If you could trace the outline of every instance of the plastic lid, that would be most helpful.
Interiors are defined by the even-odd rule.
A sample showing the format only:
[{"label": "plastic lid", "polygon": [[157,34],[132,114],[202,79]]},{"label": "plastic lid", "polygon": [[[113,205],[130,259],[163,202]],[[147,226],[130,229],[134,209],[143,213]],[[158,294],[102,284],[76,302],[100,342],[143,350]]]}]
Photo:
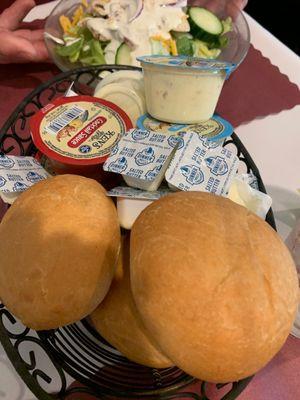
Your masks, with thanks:
[{"label": "plastic lid", "polygon": [[148,113],[139,117],[137,121],[137,129],[144,129],[156,132],[163,133],[167,135],[181,135],[190,132],[198,133],[200,136],[204,136],[209,140],[213,141],[217,141],[225,138],[230,136],[233,132],[233,128],[231,124],[227,121],[215,114],[211,119],[206,121],[202,123],[192,124],[178,124],[163,122],[152,118]]},{"label": "plastic lid", "polygon": [[72,97],[65,97],[57,99],[46,106],[31,118],[30,123],[31,133],[33,141],[38,150],[49,158],[62,163],[72,165],[94,165],[103,163],[109,155],[112,149],[121,136],[127,131],[133,127],[130,119],[126,113],[118,106],[108,101],[88,96],[76,96]]},{"label": "plastic lid", "polygon": [[167,67],[178,68],[190,70],[201,71],[212,71],[212,72],[225,70],[228,77],[235,67],[235,64],[228,62],[221,61],[215,60],[211,60],[194,57],[184,56],[169,56],[151,55],[149,56],[142,56],[137,58],[141,63],[158,66]]}]

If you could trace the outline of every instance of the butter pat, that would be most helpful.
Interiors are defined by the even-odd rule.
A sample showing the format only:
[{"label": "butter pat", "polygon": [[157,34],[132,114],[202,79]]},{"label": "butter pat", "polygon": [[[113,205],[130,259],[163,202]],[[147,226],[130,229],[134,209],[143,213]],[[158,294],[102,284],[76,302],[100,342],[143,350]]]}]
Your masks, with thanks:
[{"label": "butter pat", "polygon": [[245,207],[260,217],[265,219],[268,212],[272,204],[272,200],[270,196],[257,190],[253,188],[245,181],[239,177],[235,177],[229,189],[228,198],[240,205]]},{"label": "butter pat", "polygon": [[167,187],[163,187],[156,191],[151,192],[129,187],[123,186],[119,186],[114,188],[107,192],[107,196],[113,197],[117,197],[117,209],[119,221],[120,225],[125,229],[131,229],[133,224],[141,212],[149,205],[154,201],[170,193],[170,191]]},{"label": "butter pat", "polygon": [[170,192],[169,188],[165,186],[164,187],[160,187],[159,190],[150,192],[126,186],[118,186],[116,187],[111,189],[107,192],[107,196],[112,197],[119,197],[133,199],[158,200],[156,199],[158,199],[169,194]]},{"label": "butter pat", "polygon": [[8,193],[0,192],[0,197],[4,203],[12,205],[17,198],[18,198],[21,193],[22,192]]},{"label": "butter pat", "polygon": [[226,195],[232,180],[235,176],[238,168],[239,161],[238,157],[229,150],[221,146],[216,142],[210,141],[200,136],[197,133],[192,132],[184,134],[183,139],[183,146],[177,150],[173,159],[167,171],[165,176],[171,190],[175,188],[185,191],[204,191],[220,195]]},{"label": "butter pat", "polygon": [[129,131],[122,137],[117,145],[113,149],[111,154],[103,166],[104,170],[107,171],[121,174],[128,186],[148,191],[156,191],[164,178],[165,172],[169,165],[176,148],[176,142],[170,144],[166,135],[145,130],[134,129]]},{"label": "butter pat", "polygon": [[135,221],[143,210],[154,201],[150,200],[140,199],[127,198],[123,198],[119,197],[121,198],[117,198],[117,210],[120,226],[125,229],[130,230],[132,227]]},{"label": "butter pat", "polygon": [[[172,159],[173,153],[171,153],[161,167],[160,166],[148,171],[149,172],[148,179],[141,180],[141,179],[129,176],[124,175],[123,177],[128,186],[138,188],[143,190],[152,192],[153,191],[157,191],[163,180],[165,175],[165,173]],[[153,175],[153,180],[152,177],[152,173]]]},{"label": "butter pat", "polygon": [[39,162],[32,157],[0,155],[0,192],[2,192],[7,200],[13,201],[16,196],[9,196],[12,194],[23,192],[36,183],[49,177],[49,175],[45,169],[41,166]]}]

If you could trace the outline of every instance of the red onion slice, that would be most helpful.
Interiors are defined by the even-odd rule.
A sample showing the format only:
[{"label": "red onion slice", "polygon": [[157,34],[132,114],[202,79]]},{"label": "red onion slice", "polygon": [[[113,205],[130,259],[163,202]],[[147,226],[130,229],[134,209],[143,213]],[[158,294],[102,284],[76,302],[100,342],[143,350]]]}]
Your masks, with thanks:
[{"label": "red onion slice", "polygon": [[144,6],[144,1],[142,0],[137,0],[137,7],[135,11],[133,16],[130,18],[129,22],[131,22],[137,18],[138,18],[141,13],[142,13]]},{"label": "red onion slice", "polygon": [[187,7],[187,0],[175,0],[171,2],[166,2],[165,6],[175,6],[181,8]]}]

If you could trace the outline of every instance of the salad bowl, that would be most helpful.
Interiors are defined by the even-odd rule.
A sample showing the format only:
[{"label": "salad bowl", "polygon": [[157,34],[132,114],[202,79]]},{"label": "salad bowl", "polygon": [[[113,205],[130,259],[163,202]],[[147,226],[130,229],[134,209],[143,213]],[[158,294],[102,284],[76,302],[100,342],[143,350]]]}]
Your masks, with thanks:
[{"label": "salad bowl", "polygon": [[[187,1],[165,0],[127,0],[120,2],[113,0],[61,0],[47,19],[45,26],[45,40],[50,56],[58,67],[63,71],[71,70],[79,67],[108,64],[131,65],[139,65],[136,60],[137,56],[153,54],[165,55],[170,54],[174,55],[181,54],[229,62],[239,66],[247,54],[250,43],[250,36],[248,24],[243,13],[239,12],[231,22],[222,1],[214,12],[215,17],[223,24],[223,32],[217,45],[205,43],[205,38],[200,41],[192,27],[190,10],[185,6]],[[114,15],[106,15],[101,5],[109,2],[117,3],[126,10],[127,19],[121,28],[114,19],[118,17],[119,10],[115,8]],[[215,24],[208,13],[207,18],[204,14],[204,25],[209,26]],[[109,21],[109,30],[114,36],[107,35],[107,25],[101,26]],[[148,5],[152,3],[157,8],[152,12]],[[173,22],[175,20],[179,21],[178,33]],[[161,9],[165,15],[158,15]],[[90,12],[94,3],[93,13]],[[183,20],[178,20],[179,16]]]}]

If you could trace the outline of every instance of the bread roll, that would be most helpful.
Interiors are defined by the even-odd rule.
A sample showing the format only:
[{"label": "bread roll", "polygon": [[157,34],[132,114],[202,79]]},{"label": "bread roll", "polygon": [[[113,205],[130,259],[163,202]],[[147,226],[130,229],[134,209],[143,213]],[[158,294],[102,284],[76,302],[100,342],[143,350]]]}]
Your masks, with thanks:
[{"label": "bread roll", "polygon": [[132,295],[130,286],[129,265],[129,235],[123,242],[122,251],[120,255],[117,271],[115,275],[109,292],[103,301],[91,315],[91,320],[97,331],[110,343],[129,359],[137,363],[156,368],[165,368],[171,366],[172,362],[166,357],[162,353],[146,329],[137,311]]},{"label": "bread roll", "polygon": [[7,212],[0,226],[0,297],[10,311],[16,315],[26,326],[38,330],[50,329],[75,322],[90,314],[102,300],[108,291],[114,273],[120,246],[120,230],[116,210],[112,201],[106,196],[104,188],[94,180],[74,175],[61,175],[38,183],[22,194]]},{"label": "bread roll", "polygon": [[146,327],[153,336],[164,353],[179,367],[189,374],[210,382],[226,382],[239,380],[255,373],[267,363],[279,350],[286,340],[292,325],[298,303],[298,283],[295,266],[287,249],[275,231],[265,222],[251,212],[227,199],[210,194],[197,192],[180,192],[163,198],[155,202],[143,211],[134,224],[131,234],[131,280],[133,295],[138,309]]}]

